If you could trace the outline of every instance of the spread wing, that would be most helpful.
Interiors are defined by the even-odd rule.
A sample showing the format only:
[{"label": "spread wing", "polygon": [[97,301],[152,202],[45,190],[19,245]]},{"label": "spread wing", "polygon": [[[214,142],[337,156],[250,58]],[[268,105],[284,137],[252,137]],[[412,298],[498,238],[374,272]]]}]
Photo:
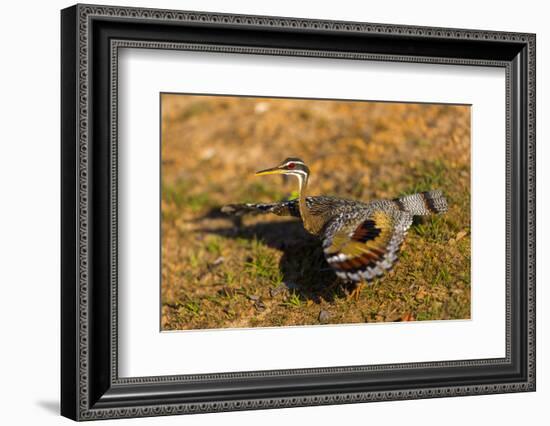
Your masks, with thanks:
[{"label": "spread wing", "polygon": [[[297,198],[292,200],[270,203],[260,203],[232,204],[226,205],[221,208],[221,212],[229,215],[240,216],[251,214],[273,213],[279,216],[287,216],[300,217],[299,203]],[[311,196],[306,198],[306,203],[309,209],[315,209],[320,205],[322,207],[331,206],[335,207],[346,201],[334,197],[322,196]]]},{"label": "spread wing", "polygon": [[367,211],[350,220],[350,215],[344,215],[336,218],[332,225],[328,227],[323,244],[324,253],[327,261],[340,278],[352,281],[371,280],[389,270],[395,262],[401,245],[412,222],[412,215],[407,212],[396,210],[383,210]]}]

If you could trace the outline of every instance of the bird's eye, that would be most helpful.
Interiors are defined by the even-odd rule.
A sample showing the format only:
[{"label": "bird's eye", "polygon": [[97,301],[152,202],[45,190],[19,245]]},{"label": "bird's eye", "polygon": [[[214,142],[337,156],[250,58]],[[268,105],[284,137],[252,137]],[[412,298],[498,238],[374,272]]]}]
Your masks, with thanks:
[{"label": "bird's eye", "polygon": [[295,163],[289,163],[287,166],[288,169],[294,169],[295,167]]}]

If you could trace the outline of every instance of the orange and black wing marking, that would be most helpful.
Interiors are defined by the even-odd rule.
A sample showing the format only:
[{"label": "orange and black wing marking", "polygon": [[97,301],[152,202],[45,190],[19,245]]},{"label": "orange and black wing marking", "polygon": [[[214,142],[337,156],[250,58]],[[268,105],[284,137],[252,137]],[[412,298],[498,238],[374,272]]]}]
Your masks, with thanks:
[{"label": "orange and black wing marking", "polygon": [[324,253],[328,263],[340,278],[352,281],[368,281],[381,275],[392,267],[396,260],[401,245],[412,222],[412,216],[409,212],[377,210],[342,225],[330,233],[323,243]]}]

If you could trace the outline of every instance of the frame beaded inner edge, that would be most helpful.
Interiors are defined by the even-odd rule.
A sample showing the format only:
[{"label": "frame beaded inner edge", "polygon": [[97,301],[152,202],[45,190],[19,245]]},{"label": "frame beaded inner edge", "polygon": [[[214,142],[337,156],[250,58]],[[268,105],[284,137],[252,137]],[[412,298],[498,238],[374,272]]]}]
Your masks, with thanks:
[{"label": "frame beaded inner edge", "polygon": [[[119,378],[117,372],[118,355],[117,310],[117,271],[116,230],[118,221],[117,212],[117,201],[116,170],[118,146],[117,124],[115,120],[111,124],[111,160],[113,165],[111,217],[112,229],[111,260],[112,270],[111,283],[112,287],[111,314],[112,347],[117,349],[112,354],[112,366],[111,378],[114,383],[158,383],[178,381],[213,380],[228,378],[268,377],[272,376],[293,375],[324,373],[360,372],[400,369],[415,367],[447,367],[488,365],[510,361],[511,323],[510,308],[510,281],[508,273],[506,277],[506,345],[505,358],[428,362],[423,362],[340,367],[290,369],[224,373],[177,375],[128,378]],[[509,80],[510,68],[505,62],[481,60],[462,60],[434,58],[418,58],[407,56],[349,53],[306,50],[239,47],[185,43],[171,43],[125,40],[111,40],[111,104],[112,120],[116,119],[118,108],[117,87],[118,65],[118,52],[120,48],[154,49],[252,54],[291,56],[322,57],[334,59],[366,60],[375,61],[421,63],[464,64],[482,66],[505,67],[506,79]],[[506,203],[510,204],[508,181]],[[510,139],[508,129],[505,138]],[[507,229],[509,226],[509,218],[507,218]]]}]

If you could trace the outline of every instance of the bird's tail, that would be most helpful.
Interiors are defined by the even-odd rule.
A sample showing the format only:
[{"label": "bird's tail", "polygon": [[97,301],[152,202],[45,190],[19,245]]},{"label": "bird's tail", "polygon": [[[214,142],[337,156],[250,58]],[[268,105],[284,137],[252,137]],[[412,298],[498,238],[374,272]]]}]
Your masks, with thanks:
[{"label": "bird's tail", "polygon": [[423,192],[404,196],[397,198],[394,200],[402,210],[412,213],[414,215],[424,215],[445,213],[448,209],[447,201],[441,190],[435,190],[433,191]]}]

